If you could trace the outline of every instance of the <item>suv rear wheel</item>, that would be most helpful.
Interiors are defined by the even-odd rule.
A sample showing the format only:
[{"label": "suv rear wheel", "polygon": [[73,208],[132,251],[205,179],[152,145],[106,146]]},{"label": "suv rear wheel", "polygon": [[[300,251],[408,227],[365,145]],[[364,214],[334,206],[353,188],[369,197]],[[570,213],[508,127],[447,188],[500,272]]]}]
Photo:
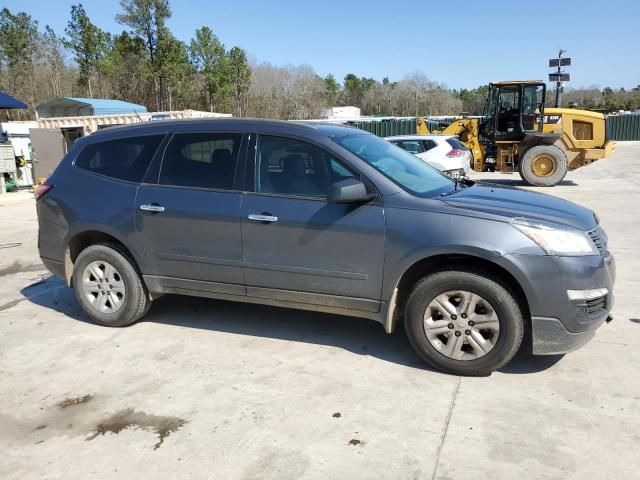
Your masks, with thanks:
[{"label": "suv rear wheel", "polygon": [[488,273],[480,271],[447,270],[430,274],[415,286],[408,300],[405,318],[405,330],[414,349],[430,366],[458,375],[486,375],[506,364],[515,354],[521,345],[524,329],[522,313],[512,293],[502,284],[490,278]]},{"label": "suv rear wheel", "polygon": [[135,322],[147,312],[151,303],[147,292],[140,275],[128,255],[115,245],[111,244],[99,244],[88,247],[80,253],[74,265],[73,282],[76,297],[85,313],[100,325],[116,327],[125,326]]}]

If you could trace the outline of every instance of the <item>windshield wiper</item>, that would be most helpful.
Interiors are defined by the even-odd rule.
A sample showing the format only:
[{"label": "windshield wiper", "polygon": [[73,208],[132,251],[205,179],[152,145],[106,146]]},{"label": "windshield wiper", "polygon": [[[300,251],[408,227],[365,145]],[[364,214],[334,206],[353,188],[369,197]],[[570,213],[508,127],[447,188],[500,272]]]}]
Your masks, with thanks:
[{"label": "windshield wiper", "polygon": [[447,192],[441,193],[441,196],[447,196],[457,192],[458,191],[459,179],[456,177],[452,178],[454,181],[454,190]]},{"label": "windshield wiper", "polygon": [[463,178],[461,179],[457,178],[453,178],[454,182],[454,190],[447,192],[442,193],[441,196],[447,196],[455,193],[466,188],[473,186],[475,182],[467,178]]}]

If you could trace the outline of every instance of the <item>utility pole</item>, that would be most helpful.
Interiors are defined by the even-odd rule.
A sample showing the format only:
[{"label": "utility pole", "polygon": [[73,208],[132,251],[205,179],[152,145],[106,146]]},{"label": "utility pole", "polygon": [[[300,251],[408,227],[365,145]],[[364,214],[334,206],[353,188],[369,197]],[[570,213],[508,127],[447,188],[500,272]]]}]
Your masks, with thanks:
[{"label": "utility pole", "polygon": [[557,67],[557,73],[549,73],[549,81],[556,81],[555,106],[558,109],[561,105],[561,100],[563,88],[563,82],[570,81],[570,74],[563,72],[561,67],[571,65],[571,58],[562,57],[563,53],[566,53],[566,50],[560,49],[557,58],[551,59],[549,61],[549,68]]}]

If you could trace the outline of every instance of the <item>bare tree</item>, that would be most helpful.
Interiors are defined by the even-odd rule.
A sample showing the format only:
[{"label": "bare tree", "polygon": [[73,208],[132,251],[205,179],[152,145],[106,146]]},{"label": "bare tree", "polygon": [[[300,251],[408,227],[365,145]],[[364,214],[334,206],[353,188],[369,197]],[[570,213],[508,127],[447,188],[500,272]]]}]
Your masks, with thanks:
[{"label": "bare tree", "polygon": [[66,69],[65,62],[63,41],[59,38],[51,27],[47,25],[38,45],[38,56],[42,66],[46,70],[48,81],[46,90],[49,97],[58,97],[63,96],[63,77]]},{"label": "bare tree", "polygon": [[316,74],[310,66],[293,66],[277,67],[267,63],[262,63],[251,68],[251,82],[248,93],[248,109],[247,114],[251,116],[286,119],[298,119],[319,118],[326,106],[326,88],[325,81]]}]

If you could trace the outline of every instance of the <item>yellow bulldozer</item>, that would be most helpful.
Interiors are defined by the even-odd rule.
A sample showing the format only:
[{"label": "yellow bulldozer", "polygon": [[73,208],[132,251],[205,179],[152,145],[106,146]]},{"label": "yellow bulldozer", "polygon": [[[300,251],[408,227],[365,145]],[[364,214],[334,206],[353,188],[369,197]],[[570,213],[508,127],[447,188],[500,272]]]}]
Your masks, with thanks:
[{"label": "yellow bulldozer", "polygon": [[480,118],[461,117],[443,129],[429,129],[424,119],[418,119],[417,130],[418,134],[439,133],[457,136],[472,151],[474,171],[518,172],[526,183],[538,186],[553,186],[563,180],[568,170],[572,170],[609,156],[615,150],[615,143],[606,139],[605,115],[595,112],[570,108],[545,108],[546,84],[541,81],[505,81],[490,83],[484,116]]}]

